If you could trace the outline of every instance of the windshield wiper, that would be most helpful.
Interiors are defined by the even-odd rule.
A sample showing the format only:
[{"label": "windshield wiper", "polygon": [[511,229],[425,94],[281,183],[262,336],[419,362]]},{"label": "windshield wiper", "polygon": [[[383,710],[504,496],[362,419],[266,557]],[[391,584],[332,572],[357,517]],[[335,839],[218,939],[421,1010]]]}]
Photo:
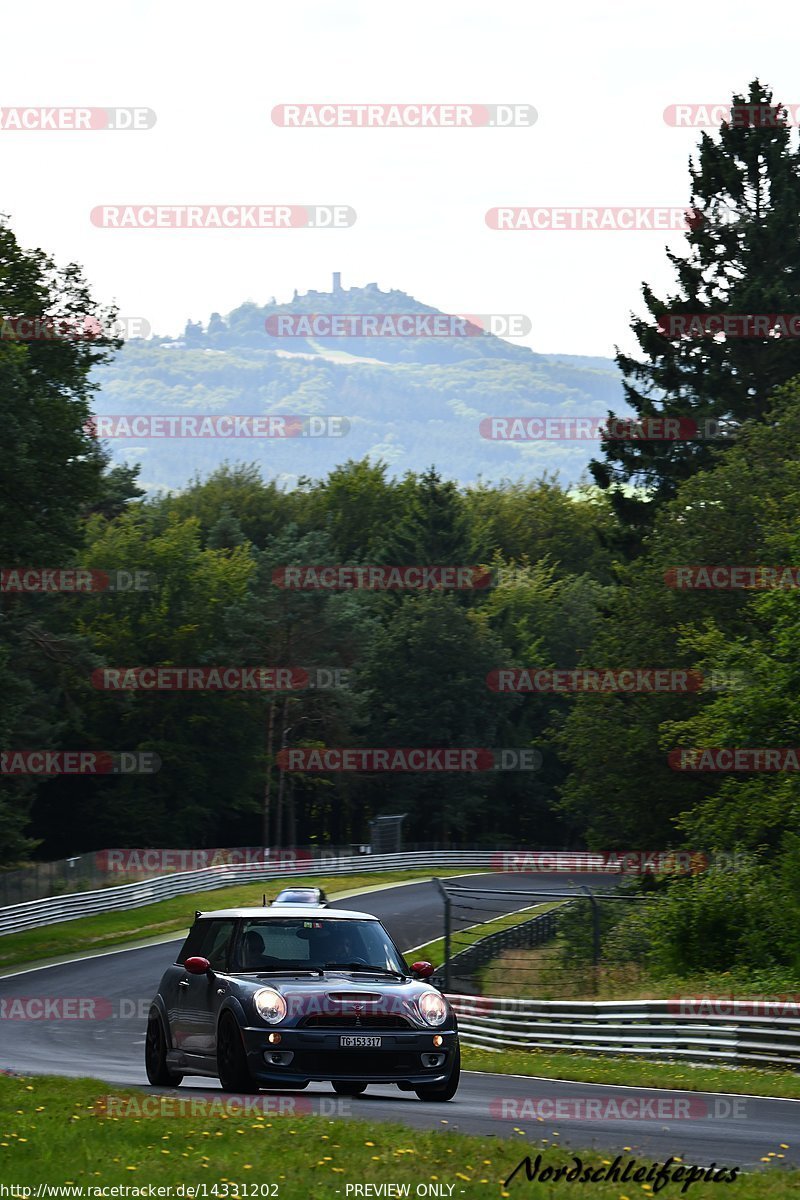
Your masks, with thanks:
[{"label": "windshield wiper", "polygon": [[345,969],[351,971],[385,974],[402,980],[406,978],[405,974],[385,967],[377,966],[371,966],[361,963],[349,962],[347,963],[325,963],[325,969]]}]

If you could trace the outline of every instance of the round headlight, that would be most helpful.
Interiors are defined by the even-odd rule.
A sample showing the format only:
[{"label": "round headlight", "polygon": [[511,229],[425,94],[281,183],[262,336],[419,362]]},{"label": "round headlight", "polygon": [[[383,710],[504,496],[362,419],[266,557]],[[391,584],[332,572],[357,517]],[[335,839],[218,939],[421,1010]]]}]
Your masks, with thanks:
[{"label": "round headlight", "polygon": [[430,1026],[440,1026],[447,1018],[447,1005],[443,996],[439,992],[431,991],[423,994],[418,1001],[418,1007],[423,1018]]},{"label": "round headlight", "polygon": [[256,1010],[261,1018],[271,1024],[276,1024],[283,1020],[287,1012],[287,1006],[284,998],[276,989],[265,987],[256,991],[253,998]]}]

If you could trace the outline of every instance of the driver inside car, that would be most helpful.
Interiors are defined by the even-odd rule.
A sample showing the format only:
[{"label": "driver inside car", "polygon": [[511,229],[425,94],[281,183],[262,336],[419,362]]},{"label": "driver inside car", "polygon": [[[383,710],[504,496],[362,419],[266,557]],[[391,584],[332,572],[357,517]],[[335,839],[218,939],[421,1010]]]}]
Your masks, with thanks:
[{"label": "driver inside car", "polygon": [[366,965],[368,960],[364,959],[362,941],[345,928],[336,930],[328,929],[313,930],[314,937],[310,938],[310,960],[322,967],[330,963],[342,964],[359,963]]},{"label": "driver inside car", "polygon": [[340,935],[336,951],[337,957],[331,961],[346,963],[359,963],[367,965],[367,960],[363,955],[363,946],[360,938],[353,935],[349,929],[345,928]]},{"label": "driver inside car", "polygon": [[243,943],[243,964],[245,969],[256,969],[262,966],[264,961],[264,943],[260,934],[255,930],[250,930],[244,934]]}]

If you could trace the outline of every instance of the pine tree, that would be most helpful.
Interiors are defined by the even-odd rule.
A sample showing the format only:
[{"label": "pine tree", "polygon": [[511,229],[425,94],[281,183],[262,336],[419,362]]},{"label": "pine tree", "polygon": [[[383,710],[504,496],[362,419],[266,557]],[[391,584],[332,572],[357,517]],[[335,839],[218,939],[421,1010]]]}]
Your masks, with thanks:
[{"label": "pine tree", "polygon": [[228,504],[224,504],[218,519],[209,531],[207,543],[209,549],[232,549],[243,544],[245,539],[240,523]]},{"label": "pine tree", "polygon": [[419,477],[406,476],[404,492],[406,497],[405,508],[396,523],[386,534],[381,549],[383,561],[390,564],[407,565],[467,565],[475,560],[476,548],[470,519],[464,499],[454,482],[443,480],[435,468],[431,467]]},{"label": "pine tree", "polygon": [[661,301],[646,283],[641,288],[649,318],[633,317],[631,325],[644,357],[636,359],[617,351],[616,360],[623,374],[625,397],[640,419],[659,417],[689,418],[697,424],[698,436],[684,440],[602,440],[604,459],[589,466],[596,482],[610,493],[617,515],[630,529],[634,546],[663,502],[674,495],[679,483],[712,463],[727,440],[706,435],[723,425],[731,437],[743,422],[768,420],[770,392],[800,372],[800,339],[783,337],[681,336],[666,321],[670,316],[696,314],[800,314],[800,149],[793,147],[785,109],[772,103],[773,95],[756,80],[750,85],[749,98],[734,94],[730,121],[722,124],[718,139],[703,133],[697,163],[690,159],[693,211],[686,256],[666,251],[676,272],[679,291]]}]

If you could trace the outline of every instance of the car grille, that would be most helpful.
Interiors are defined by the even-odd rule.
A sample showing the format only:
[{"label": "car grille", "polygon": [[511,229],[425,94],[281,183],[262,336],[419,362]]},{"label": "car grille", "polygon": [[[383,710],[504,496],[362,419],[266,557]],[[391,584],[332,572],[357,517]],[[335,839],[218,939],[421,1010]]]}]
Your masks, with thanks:
[{"label": "car grille", "polygon": [[409,1020],[401,1016],[376,1013],[358,1015],[354,1014],[310,1014],[301,1023],[301,1028],[336,1029],[366,1028],[375,1029],[410,1029],[415,1028]]},{"label": "car grille", "polygon": [[313,1076],[340,1075],[358,1076],[419,1074],[423,1070],[419,1055],[401,1051],[384,1051],[378,1050],[362,1051],[345,1049],[336,1051],[301,1051],[295,1053],[291,1068],[293,1072],[306,1073]]}]

